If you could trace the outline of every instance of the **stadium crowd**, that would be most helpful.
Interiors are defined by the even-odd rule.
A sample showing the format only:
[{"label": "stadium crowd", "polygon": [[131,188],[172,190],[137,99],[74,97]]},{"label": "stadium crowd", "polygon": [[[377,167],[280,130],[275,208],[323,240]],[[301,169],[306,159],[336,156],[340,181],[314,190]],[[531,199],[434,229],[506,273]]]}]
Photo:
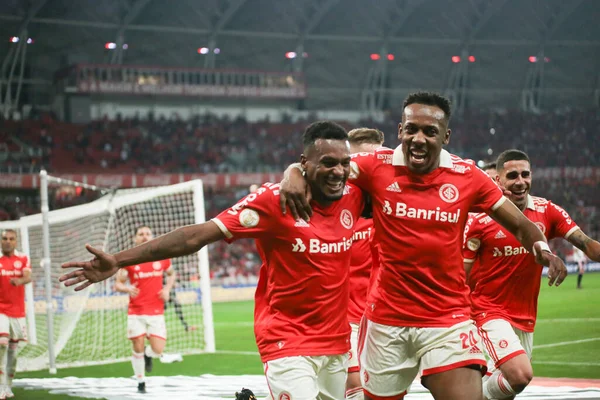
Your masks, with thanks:
[{"label": "stadium crowd", "polygon": [[[296,145],[306,124],[315,118],[293,122],[287,115],[282,118],[283,122],[273,123],[268,120],[250,123],[241,117],[235,119],[221,118],[208,114],[184,121],[175,114],[169,118],[159,117],[103,119],[84,125],[69,124],[57,121],[51,115],[43,114],[35,120],[0,122],[0,149],[4,166],[2,172],[36,172],[43,165],[51,171],[65,173],[84,170],[91,173],[133,173],[194,172],[206,173],[249,172],[280,172],[284,166],[299,159],[300,151]],[[496,112],[474,112],[452,119],[451,126],[453,133],[448,150],[463,157],[478,160],[493,160],[498,153],[509,148],[518,148],[528,152],[535,168],[554,167],[600,166],[600,146],[590,146],[596,139],[600,114],[594,111],[565,111],[537,115],[525,114],[518,111]],[[600,182],[594,179],[536,179],[532,192],[560,203],[594,238],[600,234]],[[213,244],[210,253],[213,277],[222,284],[254,284],[260,263],[251,241],[244,240],[229,246],[223,243]],[[6,192],[0,199],[0,220],[14,219],[39,211],[37,194],[25,195]],[[211,217],[246,194],[247,188],[208,189],[205,196],[207,217]],[[358,125],[376,127],[386,133],[386,143],[390,146],[397,145],[397,123],[399,115],[389,114],[385,122],[361,121]],[[53,198],[52,208],[60,208],[91,200],[88,195],[67,193]],[[561,242],[555,249],[564,257],[572,250]],[[353,124],[344,123],[347,129]]]},{"label": "stadium crowd", "polygon": [[[251,123],[240,117],[233,119],[207,114],[184,121],[175,114],[168,118],[150,115],[145,118],[118,118],[112,121],[105,118],[82,126],[59,122],[48,116],[37,120],[19,121],[2,121],[0,125],[0,142],[5,144],[5,170],[37,171],[43,164],[49,171],[66,173],[83,169],[89,172],[129,172],[146,173],[169,172],[261,172],[280,171],[282,166],[298,160],[299,150],[294,144],[299,139],[304,126],[316,118],[293,122],[285,115],[280,123],[272,123],[267,120]],[[454,117],[451,123],[453,134],[447,150],[462,157],[478,160],[491,159],[506,148],[519,148],[531,155],[536,167],[561,166],[600,166],[600,147],[588,145],[596,140],[600,114],[595,111],[577,111],[573,110],[535,115],[517,111],[497,112],[473,112]],[[361,121],[358,125],[376,127],[386,133],[386,142],[393,147],[397,142],[397,126],[400,116],[389,114],[385,122]],[[352,124],[344,123],[345,128],[350,128]]]}]

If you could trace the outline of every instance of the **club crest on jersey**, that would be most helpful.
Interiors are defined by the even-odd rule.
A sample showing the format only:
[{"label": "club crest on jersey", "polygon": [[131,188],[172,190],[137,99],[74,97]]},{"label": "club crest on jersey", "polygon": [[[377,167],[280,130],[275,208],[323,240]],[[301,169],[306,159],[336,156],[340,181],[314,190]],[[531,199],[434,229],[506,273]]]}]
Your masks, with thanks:
[{"label": "club crest on jersey", "polygon": [[541,222],[537,221],[539,222],[535,222],[535,224],[540,230],[544,235],[546,233],[546,229],[545,225]]},{"label": "club crest on jersey", "polygon": [[355,161],[350,161],[350,167],[349,178],[347,179],[357,179],[360,173],[360,171],[358,165]]},{"label": "club crest on jersey", "polygon": [[442,185],[439,191],[440,198],[444,201],[448,203],[453,203],[457,201],[459,197],[459,192],[457,188],[452,184],[447,183],[449,184],[446,184]]},{"label": "club crest on jersey", "polygon": [[257,212],[251,209],[245,208],[247,209],[242,210],[239,216],[239,219],[240,223],[243,227],[250,228],[256,227],[258,225],[260,218]]},{"label": "club crest on jersey", "polygon": [[158,261],[154,261],[156,262],[153,262],[152,266],[154,270],[160,270],[161,268],[161,263]]},{"label": "club crest on jersey", "polygon": [[353,217],[350,211],[343,209],[340,216],[340,221],[343,227],[347,229],[352,229],[353,225]]},{"label": "club crest on jersey", "polygon": [[22,262],[18,260],[16,261],[15,261],[13,265],[14,265],[14,268],[19,269],[23,268],[22,267]]}]

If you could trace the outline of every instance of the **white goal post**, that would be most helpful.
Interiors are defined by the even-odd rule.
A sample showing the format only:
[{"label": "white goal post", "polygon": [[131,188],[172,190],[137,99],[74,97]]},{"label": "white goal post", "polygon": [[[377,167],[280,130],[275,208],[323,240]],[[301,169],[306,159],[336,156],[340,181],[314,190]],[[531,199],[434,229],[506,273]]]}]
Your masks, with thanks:
[{"label": "white goal post", "polygon": [[[148,225],[156,237],[181,226],[205,222],[203,186],[199,179],[174,185],[150,188],[113,190],[96,200],[85,204],[49,211],[48,200],[48,185],[77,186],[90,190],[99,189],[88,185],[48,176],[42,171],[40,180],[41,184],[42,213],[24,217],[17,221],[0,222],[0,229],[15,229],[18,233],[19,249],[30,256],[32,267],[32,284],[28,285],[26,298],[30,341],[19,354],[19,370],[38,370],[48,368],[52,374],[56,368],[109,363],[128,360],[131,355],[131,346],[127,338],[126,328],[128,295],[114,291],[114,277],[79,292],[63,286],[57,279],[63,272],[60,266],[64,261],[87,260],[93,257],[84,249],[86,243],[109,252],[116,252],[133,246],[133,236],[140,225]],[[165,351],[189,354],[215,351],[215,344],[207,247],[197,253],[171,260],[177,276],[174,300],[166,304],[165,316],[168,338]]]}]

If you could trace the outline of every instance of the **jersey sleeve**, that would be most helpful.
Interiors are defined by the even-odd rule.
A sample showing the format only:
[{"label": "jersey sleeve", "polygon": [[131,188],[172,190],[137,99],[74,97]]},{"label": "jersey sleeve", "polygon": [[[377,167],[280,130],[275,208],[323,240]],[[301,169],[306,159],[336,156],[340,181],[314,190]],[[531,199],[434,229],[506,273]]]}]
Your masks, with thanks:
[{"label": "jersey sleeve", "polygon": [[28,256],[24,256],[24,265],[23,269],[31,269],[31,265],[30,258]]},{"label": "jersey sleeve", "polygon": [[262,186],[254,193],[249,194],[232,207],[222,212],[211,220],[218,226],[225,236],[225,240],[229,243],[242,238],[259,238],[267,234],[272,233],[277,230],[277,225],[275,216],[281,214],[278,208],[279,185],[268,183]]},{"label": "jersey sleeve", "polygon": [[480,225],[475,215],[470,215],[465,228],[464,234],[463,253],[463,259],[466,261],[475,261],[477,257],[481,244],[481,232]]},{"label": "jersey sleeve", "polygon": [[168,269],[172,267],[172,264],[170,259],[167,259],[162,261],[163,271],[167,271]]},{"label": "jersey sleeve", "polygon": [[551,238],[562,237],[566,239],[579,228],[567,212],[561,207],[549,201],[547,208],[547,213],[551,228],[549,239]]},{"label": "jersey sleeve", "polygon": [[376,154],[363,152],[359,153],[351,154],[350,171],[348,181],[366,192],[370,193],[373,173],[376,163]]},{"label": "jersey sleeve", "polygon": [[498,185],[484,172],[480,169],[474,166],[473,171],[473,184],[475,191],[474,200],[471,207],[471,212],[486,212],[493,211],[500,207],[506,199],[503,195],[502,191]]}]

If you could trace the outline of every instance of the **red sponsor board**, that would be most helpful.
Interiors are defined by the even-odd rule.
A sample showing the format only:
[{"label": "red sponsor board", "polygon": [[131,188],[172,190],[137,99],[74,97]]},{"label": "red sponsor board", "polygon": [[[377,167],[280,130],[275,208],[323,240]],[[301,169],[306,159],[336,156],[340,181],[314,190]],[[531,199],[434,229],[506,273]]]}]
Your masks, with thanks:
[{"label": "red sponsor board", "polygon": [[[282,173],[275,174],[271,173],[240,173],[238,174],[58,174],[53,176],[57,178],[85,183],[105,188],[110,188],[114,187],[121,188],[161,186],[179,183],[196,179],[201,179],[205,187],[222,188],[240,186],[248,186],[252,184],[261,184],[265,182],[279,182],[282,177]],[[0,174],[0,187],[9,188],[15,188],[34,189],[39,187],[39,176],[35,174]]]}]

